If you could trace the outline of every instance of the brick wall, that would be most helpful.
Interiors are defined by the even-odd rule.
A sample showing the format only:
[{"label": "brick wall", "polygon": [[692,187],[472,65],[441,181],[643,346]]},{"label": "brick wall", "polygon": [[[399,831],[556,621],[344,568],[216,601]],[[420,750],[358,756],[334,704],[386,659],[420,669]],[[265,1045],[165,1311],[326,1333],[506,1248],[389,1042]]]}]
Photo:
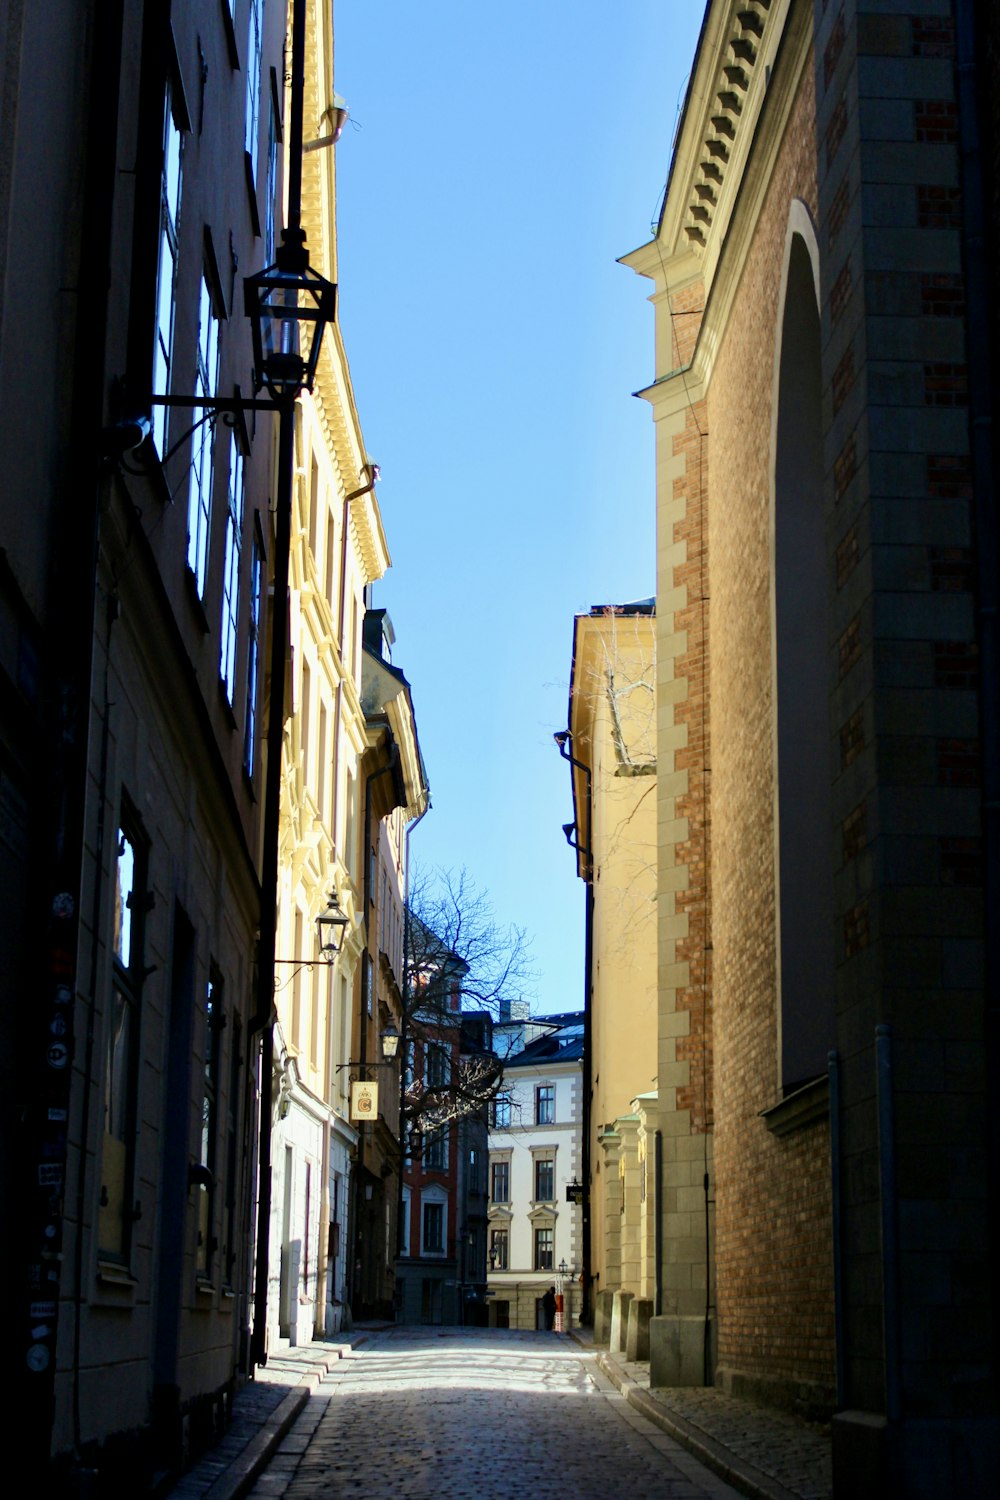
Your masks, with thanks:
[{"label": "brick wall", "polygon": [[716,1218],[720,1381],[805,1406],[825,1404],[835,1383],[828,1125],[823,1120],[779,1140],[758,1116],[778,1099],[771,614],[771,478],[772,380],[780,285],[790,202],[798,196],[816,214],[813,68],[807,63],[763,203],[708,396],[708,456],[712,479],[709,519],[712,743],[712,857],[714,976]]}]

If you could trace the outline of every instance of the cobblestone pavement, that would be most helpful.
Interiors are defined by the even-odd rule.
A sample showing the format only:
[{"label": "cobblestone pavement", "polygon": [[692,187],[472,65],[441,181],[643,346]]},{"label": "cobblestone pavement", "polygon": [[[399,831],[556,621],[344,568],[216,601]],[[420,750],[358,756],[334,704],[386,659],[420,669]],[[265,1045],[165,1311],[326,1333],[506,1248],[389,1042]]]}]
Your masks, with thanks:
[{"label": "cobblestone pavement", "polygon": [[723,1476],[734,1479],[742,1491],[755,1500],[830,1500],[833,1491],[830,1428],[807,1422],[712,1388],[649,1388],[649,1363],[628,1363],[623,1356],[597,1350],[601,1366],[630,1402]]},{"label": "cobblestone pavement", "polygon": [[250,1493],[252,1500],[322,1500],[355,1491],[370,1500],[501,1500],[516,1494],[584,1500],[627,1492],[631,1500],[739,1500],[742,1494],[712,1473],[670,1436],[634,1409],[598,1368],[594,1356],[567,1339],[548,1334],[493,1330],[396,1329],[373,1336],[363,1347],[337,1362],[321,1382]]}]

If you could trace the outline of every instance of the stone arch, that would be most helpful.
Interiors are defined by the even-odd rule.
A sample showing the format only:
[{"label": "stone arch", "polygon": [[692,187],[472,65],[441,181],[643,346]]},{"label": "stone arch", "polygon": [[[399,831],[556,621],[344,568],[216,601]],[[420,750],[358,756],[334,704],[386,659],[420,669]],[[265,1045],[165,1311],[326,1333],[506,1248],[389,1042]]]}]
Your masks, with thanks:
[{"label": "stone arch", "polygon": [[827,1054],[835,1039],[831,758],[828,665],[828,597],[826,532],[823,497],[823,441],[819,296],[819,250],[807,206],[795,199],[789,215],[778,315],[773,387],[771,449],[771,574],[776,956],[779,1088],[786,1094],[825,1071]]}]

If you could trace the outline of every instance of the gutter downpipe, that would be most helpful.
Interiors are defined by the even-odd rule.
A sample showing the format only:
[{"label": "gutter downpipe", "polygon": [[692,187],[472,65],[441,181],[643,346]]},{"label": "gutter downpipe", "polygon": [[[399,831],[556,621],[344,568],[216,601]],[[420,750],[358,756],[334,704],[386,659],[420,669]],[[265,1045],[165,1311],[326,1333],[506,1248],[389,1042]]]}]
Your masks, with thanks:
[{"label": "gutter downpipe", "polygon": [[878,1126],[878,1155],[883,1307],[883,1346],[886,1417],[890,1423],[897,1423],[902,1413],[898,1265],[897,1192],[894,1129],[892,1051],[892,1028],[884,1023],[875,1027],[876,1071],[876,1099]]},{"label": "gutter downpipe", "polygon": [[[978,36],[976,0],[955,0],[956,70],[959,134],[959,168],[963,210],[961,231],[962,265],[966,289],[966,328],[969,404],[969,434],[972,474],[972,525],[977,569],[976,586],[977,636],[981,663],[979,701],[982,754],[982,808],[984,855],[985,1034],[987,1115],[987,1238],[989,1263],[995,1264],[1000,1250],[1000,927],[996,915],[1000,891],[1000,647],[997,636],[1000,611],[1000,571],[996,510],[996,462],[994,433],[996,386],[992,357],[994,317],[981,315],[994,298],[991,260],[996,247],[988,244],[987,173],[980,136],[980,118],[988,103],[977,89],[977,56],[985,57],[985,38]],[[993,1297],[991,1310],[993,1373],[1000,1362],[1000,1297]]]},{"label": "gutter downpipe", "polygon": [[832,1049],[828,1055],[831,1191],[834,1290],[836,1402],[838,1411],[844,1409],[846,1400],[846,1360],[843,1273],[841,1171],[842,1151],[840,1106],[841,1084],[838,1052]]},{"label": "gutter downpipe", "polygon": [[654,1304],[654,1316],[662,1316],[663,1219],[662,1214],[663,1152],[662,1141],[662,1130],[656,1129],[654,1136],[655,1213],[654,1230],[654,1269],[655,1281]]},{"label": "gutter downpipe", "polygon": [[572,732],[568,730],[555,736],[560,755],[572,766],[584,774],[586,789],[587,844],[579,844],[579,832],[575,847],[583,862],[583,876],[586,886],[585,928],[584,1017],[582,1128],[581,1168],[583,1189],[582,1210],[582,1276],[580,1323],[584,1326],[593,1326],[591,1271],[591,1125],[592,1103],[592,996],[594,905],[593,857],[590,842],[592,830],[592,772],[590,767],[571,753],[566,746],[572,742]]}]

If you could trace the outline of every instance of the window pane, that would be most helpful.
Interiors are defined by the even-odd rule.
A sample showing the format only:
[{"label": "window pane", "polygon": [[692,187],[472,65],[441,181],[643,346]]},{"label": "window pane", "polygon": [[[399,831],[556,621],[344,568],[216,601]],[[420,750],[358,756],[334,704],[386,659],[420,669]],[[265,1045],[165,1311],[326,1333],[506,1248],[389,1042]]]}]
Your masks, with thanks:
[{"label": "window pane", "polygon": [[132,1039],[131,1009],[127,996],[116,987],[112,990],[105,1081],[105,1130],[108,1135],[121,1142],[127,1142],[129,1134],[128,1090]]},{"label": "window pane", "polygon": [[225,559],[224,564],[220,670],[228,701],[232,706],[234,699],[239,603],[239,585],[244,499],[244,475],[243,458],[234,434],[231,438]]},{"label": "window pane", "polygon": [[247,91],[245,125],[245,149],[251,159],[256,177],[256,157],[259,120],[262,49],[262,22],[263,0],[251,0],[247,58]]},{"label": "window pane", "polygon": [[248,775],[253,776],[255,765],[256,731],[256,716],[262,563],[260,548],[256,536],[253,543],[251,563],[249,610],[249,632],[247,666],[244,741],[244,767]]},{"label": "window pane", "polygon": [[444,1248],[443,1235],[444,1205],[437,1203],[429,1203],[424,1205],[423,1214],[424,1225],[423,1242],[425,1251],[440,1251]]},{"label": "window pane", "polygon": [[554,1160],[550,1158],[535,1158],[535,1199],[539,1201],[554,1201]]},{"label": "window pane", "polygon": [[505,1161],[498,1161],[491,1164],[491,1197],[493,1202],[500,1203],[505,1203],[509,1201],[509,1163]]},{"label": "window pane", "polygon": [[[164,100],[163,164],[161,177],[160,240],[156,302],[156,323],[153,368],[153,391],[161,396],[170,391],[174,316],[174,297],[178,248],[179,214],[182,172],[182,140],[173,118],[169,87]],[[168,407],[154,406],[152,414],[152,436],[161,458],[165,455],[168,423]]]},{"label": "window pane", "polygon": [[131,944],[132,916],[130,904],[134,879],[134,850],[125,833],[119,828],[118,841],[117,875],[114,916],[114,955],[123,968],[128,968],[131,961]]}]

